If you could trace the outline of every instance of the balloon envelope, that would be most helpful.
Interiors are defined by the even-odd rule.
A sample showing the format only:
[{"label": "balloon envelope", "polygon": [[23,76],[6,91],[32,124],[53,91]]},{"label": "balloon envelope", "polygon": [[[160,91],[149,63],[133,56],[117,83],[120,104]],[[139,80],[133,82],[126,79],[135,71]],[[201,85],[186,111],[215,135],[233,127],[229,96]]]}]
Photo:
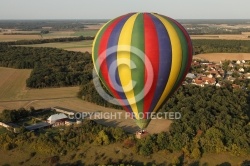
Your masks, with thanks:
[{"label": "balloon envelope", "polygon": [[130,13],[109,21],[98,32],[93,43],[92,58],[96,72],[103,83],[108,90],[120,103],[126,111],[134,115],[137,125],[141,128],[146,128],[150,120],[150,114],[158,111],[161,106],[171,95],[178,88],[185,77],[190,67],[192,59],[192,44],[189,35],[180,23],[168,17],[154,13]]}]

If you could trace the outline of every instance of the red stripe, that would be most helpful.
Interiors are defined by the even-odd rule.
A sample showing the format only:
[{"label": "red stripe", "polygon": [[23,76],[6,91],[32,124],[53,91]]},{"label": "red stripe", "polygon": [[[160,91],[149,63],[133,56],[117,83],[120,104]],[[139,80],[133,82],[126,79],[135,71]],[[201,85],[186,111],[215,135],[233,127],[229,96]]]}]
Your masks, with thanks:
[{"label": "red stripe", "polygon": [[[148,111],[151,111],[149,110],[153,99],[157,83],[158,78],[159,62],[159,48],[158,37],[156,29],[154,23],[151,18],[147,13],[144,13],[144,22],[145,48],[145,54],[148,58],[149,62],[145,60],[145,70],[149,64],[150,65],[149,63],[151,63],[153,70],[153,82],[151,87],[145,87],[145,91],[148,89],[150,89],[148,93],[144,98],[144,117]],[[148,75],[146,69],[145,71],[145,77],[144,84],[146,84],[146,80],[148,79],[152,79],[152,76]]]},{"label": "red stripe", "polygon": [[[100,70],[100,71],[106,84],[107,84],[107,87],[114,97],[118,99],[121,99],[116,90],[111,87],[114,87],[112,83],[109,75],[107,62],[106,59],[107,55],[106,54],[106,49],[108,49],[108,42],[113,29],[126,15],[119,17],[113,22],[113,23],[109,25],[103,34],[103,35],[100,40],[99,50],[98,51],[98,55],[101,61],[103,58],[103,61],[101,65],[99,60]],[[124,107],[124,103],[120,103],[127,112],[130,112],[128,108],[125,105]]]}]

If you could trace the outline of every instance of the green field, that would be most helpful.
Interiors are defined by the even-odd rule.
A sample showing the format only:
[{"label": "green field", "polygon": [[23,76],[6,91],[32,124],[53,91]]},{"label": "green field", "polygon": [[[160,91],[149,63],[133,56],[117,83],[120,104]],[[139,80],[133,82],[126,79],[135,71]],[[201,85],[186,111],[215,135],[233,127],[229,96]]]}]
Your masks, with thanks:
[{"label": "green field", "polygon": [[[71,51],[80,51],[84,52],[86,51],[90,51],[92,47],[92,42],[94,41],[90,40],[83,40],[85,41],[71,42],[64,42],[50,43],[38,44],[26,45],[22,45],[20,46],[29,47],[49,47],[63,49]],[[79,49],[81,50],[78,50]]]},{"label": "green field", "polygon": [[71,35],[74,36],[95,36],[98,31],[99,30],[89,29],[91,30],[78,31]]}]

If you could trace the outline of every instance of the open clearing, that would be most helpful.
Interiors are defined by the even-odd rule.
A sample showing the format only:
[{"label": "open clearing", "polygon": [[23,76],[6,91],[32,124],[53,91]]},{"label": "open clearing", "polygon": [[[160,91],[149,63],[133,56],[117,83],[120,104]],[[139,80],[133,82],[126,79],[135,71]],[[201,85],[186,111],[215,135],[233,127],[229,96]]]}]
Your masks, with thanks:
[{"label": "open clearing", "polygon": [[[40,35],[36,33],[41,33],[37,31],[12,31],[12,33],[19,33],[21,34],[17,34],[7,35],[9,34],[3,35],[5,34],[0,32],[0,42],[6,41],[5,42],[9,41],[26,40],[44,39],[61,38],[77,37],[82,36],[86,37],[87,36],[95,36],[98,30],[99,29],[87,29],[83,31],[51,31],[49,32],[51,33]],[[26,33],[27,34],[22,34],[22,33]]]},{"label": "open clearing", "polygon": [[79,52],[91,51],[92,47],[92,42],[94,41],[90,40],[83,40],[85,41],[71,42],[61,42],[51,43],[37,44],[25,45],[21,45],[19,46],[30,47],[47,47],[58,48],[67,50],[72,51],[81,51]]},{"label": "open clearing", "polygon": [[[22,94],[22,92],[26,90],[26,79],[30,76],[31,70],[27,69],[16,69],[4,68],[0,67],[0,77],[1,75],[0,84],[0,101],[7,100],[14,100],[19,98]],[[1,105],[0,107],[1,109]]]},{"label": "open clearing", "polygon": [[191,39],[214,39],[229,40],[250,40],[249,36],[250,36],[248,33],[242,33],[244,34],[228,35],[219,35],[221,34],[215,35],[190,35],[191,37]]},{"label": "open clearing", "polygon": [[212,62],[219,62],[225,60],[250,60],[250,53],[207,53],[205,54],[199,54],[192,57],[195,59],[201,59],[208,60]]},{"label": "open clearing", "polygon": [[[80,87],[47,88],[45,89],[34,89],[26,88],[25,81],[29,77],[31,70],[25,70],[4,68],[0,67],[0,75],[2,76],[0,82],[0,112],[4,109],[17,109],[21,107],[28,108],[32,106],[36,108],[46,108],[51,107],[58,106],[66,108],[80,112],[108,112],[112,114],[120,112],[116,118],[102,119],[105,117],[95,120],[99,123],[110,126],[118,126],[122,127],[127,131],[132,133],[138,130],[138,128],[133,121],[133,120],[126,116],[125,111],[112,109],[99,106],[82,100],[77,98],[76,95]],[[147,130],[151,133],[158,133],[162,131],[167,131],[171,122],[170,120],[159,119],[155,120],[152,120]]]},{"label": "open clearing", "polygon": [[30,40],[41,39],[43,38],[39,35],[1,35],[0,33],[0,42],[7,41],[5,42],[10,41],[25,40]]}]

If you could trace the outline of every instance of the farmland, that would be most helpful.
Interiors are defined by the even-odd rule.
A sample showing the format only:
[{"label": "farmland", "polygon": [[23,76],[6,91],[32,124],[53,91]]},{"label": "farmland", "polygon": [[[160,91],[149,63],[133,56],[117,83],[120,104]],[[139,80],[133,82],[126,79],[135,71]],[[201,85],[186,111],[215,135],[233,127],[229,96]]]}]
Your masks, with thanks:
[{"label": "farmland", "polygon": [[[26,88],[25,84],[25,80],[29,77],[31,70],[25,70],[4,68],[0,67],[0,75],[5,77],[0,82],[0,112],[4,109],[17,109],[21,107],[28,108],[32,106],[36,108],[46,108],[51,107],[58,106],[74,110],[78,112],[118,112],[115,109],[105,108],[82,100],[77,98],[76,95],[80,87],[72,87],[54,88],[36,89],[32,89]],[[98,123],[114,126],[118,124],[118,126],[123,126],[125,130],[130,132],[134,132],[138,129],[134,123],[132,119],[125,119],[125,114],[123,111],[119,110],[122,114],[121,119],[116,120],[112,119],[107,120],[101,119],[96,121],[100,122]],[[158,119],[159,120],[152,120],[152,122],[148,128],[148,131],[154,133],[158,133],[162,131],[166,131],[171,123],[171,121]],[[166,124],[164,125],[158,125],[159,124]],[[157,125],[157,130],[155,129]]]},{"label": "farmland", "polygon": [[250,53],[208,53],[206,54],[199,54],[194,56],[195,59],[202,59],[207,60],[213,62],[218,62],[226,60],[250,60]]},{"label": "farmland", "polygon": [[92,40],[85,40],[83,41],[75,42],[71,42],[55,43],[50,43],[40,44],[24,45],[22,46],[29,47],[50,47],[64,49],[70,51],[75,51],[86,52],[84,51],[92,52],[90,51],[92,47]]},{"label": "farmland", "polygon": [[27,92],[26,85],[26,79],[30,76],[31,70],[25,69],[20,70],[16,69],[4,68],[0,67],[0,77],[1,75],[0,84],[0,101],[7,100],[13,100],[22,98],[22,97],[26,90]]},{"label": "farmland", "polygon": [[250,40],[249,35],[250,34],[245,33],[243,34],[229,35],[225,34],[227,35],[191,35],[191,39],[214,39],[229,40]]}]

